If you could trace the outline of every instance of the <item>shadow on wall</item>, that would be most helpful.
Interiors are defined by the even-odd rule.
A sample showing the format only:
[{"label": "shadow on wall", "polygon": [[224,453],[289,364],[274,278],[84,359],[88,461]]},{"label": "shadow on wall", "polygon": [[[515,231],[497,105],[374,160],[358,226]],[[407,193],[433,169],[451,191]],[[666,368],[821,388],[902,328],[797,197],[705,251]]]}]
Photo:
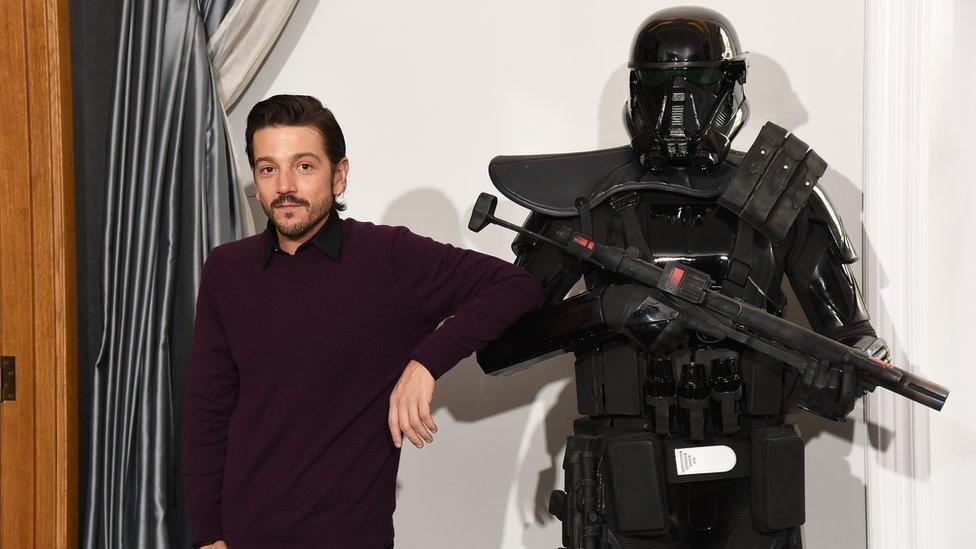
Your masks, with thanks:
[{"label": "shadow on wall", "polygon": [[[528,446],[508,455],[493,455],[496,472],[512,471],[499,485],[486,486],[479,495],[482,500],[492,500],[498,504],[487,506],[498,510],[497,525],[479,532],[479,547],[501,547],[504,532],[516,525],[506,525],[507,514],[503,512],[514,491],[520,517],[534,517],[538,525],[551,518],[545,511],[549,494],[554,488],[561,469],[559,455],[572,428],[572,421],[577,417],[572,355],[564,355],[513,376],[501,378],[484,375],[474,357],[463,360],[439,381],[434,406],[434,413],[444,409],[458,422],[473,423],[530,405],[536,401],[542,389],[555,382],[565,383],[537,429],[528,436],[523,431],[505,431],[500,435],[527,442]],[[379,221],[384,224],[405,226],[415,233],[431,237],[442,242],[464,247],[467,220],[462,220],[448,198],[439,190],[427,188],[408,192],[393,201]],[[509,246],[515,233],[500,230],[481,233],[478,238],[479,247],[502,251]],[[528,465],[523,457],[540,455],[544,451],[550,466],[540,471]],[[525,547],[548,546],[556,541],[536,529],[536,539]],[[520,524],[528,536],[532,530],[528,524]],[[544,440],[545,448],[537,448],[539,440]]]},{"label": "shadow on wall", "polygon": [[808,121],[808,113],[790,84],[789,77],[781,66],[771,58],[760,53],[749,52],[747,60],[749,65],[745,88],[751,111],[750,118],[757,128],[767,121],[772,121],[792,132]]},{"label": "shadow on wall", "polygon": [[[556,361],[548,362],[521,374],[504,378],[485,376],[472,356],[460,363],[439,383],[438,396],[435,409],[446,408],[457,421],[474,422],[532,403],[541,388],[551,382],[567,378],[571,373]],[[410,191],[394,200],[383,215],[380,222],[387,225],[400,225],[408,227],[412,232],[432,238],[440,242],[465,247],[461,228],[467,233],[466,220],[461,220],[453,205],[443,193],[432,188]],[[505,239],[514,234],[507,231],[485,232],[479,236],[479,244],[488,239],[499,239],[498,246],[488,246],[493,249],[507,247],[511,242]]]}]

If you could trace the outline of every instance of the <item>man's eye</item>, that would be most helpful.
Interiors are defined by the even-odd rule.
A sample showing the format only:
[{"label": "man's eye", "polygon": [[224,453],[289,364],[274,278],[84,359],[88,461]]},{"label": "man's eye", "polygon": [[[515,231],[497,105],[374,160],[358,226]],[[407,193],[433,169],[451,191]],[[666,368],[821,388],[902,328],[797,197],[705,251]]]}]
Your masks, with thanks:
[{"label": "man's eye", "polygon": [[306,172],[311,170],[313,166],[309,163],[302,163],[300,164],[299,165],[299,169]]},{"label": "man's eye", "polygon": [[262,173],[270,173],[274,171],[274,167],[270,166],[265,166],[260,169],[261,174]]}]

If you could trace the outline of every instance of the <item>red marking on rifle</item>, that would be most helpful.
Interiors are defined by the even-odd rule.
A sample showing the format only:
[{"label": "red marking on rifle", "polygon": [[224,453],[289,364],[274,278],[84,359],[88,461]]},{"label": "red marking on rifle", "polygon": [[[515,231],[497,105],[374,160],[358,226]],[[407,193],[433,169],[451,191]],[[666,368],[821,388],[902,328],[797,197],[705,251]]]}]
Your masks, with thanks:
[{"label": "red marking on rifle", "polygon": [[668,286],[673,289],[678,288],[683,277],[685,273],[684,269],[678,268],[680,267],[675,267],[672,272],[669,278],[668,282]]},{"label": "red marking on rifle", "polygon": [[879,365],[886,368],[892,368],[895,366],[889,362],[880,359],[874,358],[871,359]]},{"label": "red marking on rifle", "polygon": [[577,244],[591,250],[595,248],[595,242],[591,241],[580,235],[575,235],[574,239]]}]

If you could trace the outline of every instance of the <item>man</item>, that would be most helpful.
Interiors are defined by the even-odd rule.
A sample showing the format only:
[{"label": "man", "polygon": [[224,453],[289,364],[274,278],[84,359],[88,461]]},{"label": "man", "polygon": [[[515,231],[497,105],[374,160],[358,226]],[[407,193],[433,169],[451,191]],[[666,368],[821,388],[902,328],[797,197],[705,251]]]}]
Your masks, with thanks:
[{"label": "man", "polygon": [[541,287],[530,274],[502,260],[419,237],[403,227],[390,227],[339,217],[349,166],[342,132],[332,113],[312,97],[279,95],[256,104],[247,119],[246,141],[260,202],[269,219],[266,232],[214,248],[204,264],[187,379],[183,472],[186,477],[193,545],[221,549],[320,547],[379,549],[392,546],[395,480],[403,436],[419,448],[437,431],[429,411],[436,380],[460,360],[483,347],[541,301]]}]

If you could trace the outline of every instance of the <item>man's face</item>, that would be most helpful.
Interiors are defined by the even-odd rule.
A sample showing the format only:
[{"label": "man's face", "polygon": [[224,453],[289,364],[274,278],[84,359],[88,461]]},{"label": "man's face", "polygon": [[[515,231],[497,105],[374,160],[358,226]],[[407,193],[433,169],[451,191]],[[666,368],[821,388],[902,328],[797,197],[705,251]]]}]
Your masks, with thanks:
[{"label": "man's face", "polygon": [[332,208],[335,196],[341,195],[345,188],[348,162],[345,158],[335,166],[329,161],[321,134],[313,126],[273,126],[260,129],[253,134],[254,176],[259,200],[266,214],[273,222],[281,234],[293,240],[298,240],[321,227]]}]

